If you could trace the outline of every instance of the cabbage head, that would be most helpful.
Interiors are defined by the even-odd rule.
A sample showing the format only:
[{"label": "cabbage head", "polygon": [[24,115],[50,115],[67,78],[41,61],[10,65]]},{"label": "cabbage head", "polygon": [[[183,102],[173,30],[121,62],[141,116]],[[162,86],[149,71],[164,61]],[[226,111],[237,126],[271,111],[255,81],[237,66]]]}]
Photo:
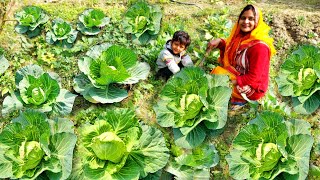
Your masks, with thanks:
[{"label": "cabbage head", "polygon": [[22,169],[26,170],[33,169],[39,164],[45,153],[44,152],[41,148],[40,145],[41,144],[36,141],[31,141],[27,142],[22,142],[22,144],[19,149],[20,158],[25,162],[22,166],[23,166]]},{"label": "cabbage head", "polygon": [[158,35],[160,30],[160,26],[162,15],[161,9],[157,6],[152,6],[150,5],[146,2],[142,1],[138,1],[130,7],[127,11],[124,16],[123,23],[122,23],[125,33],[130,34],[131,34],[133,40],[137,43],[145,44]]},{"label": "cabbage head", "polygon": [[78,62],[79,69],[82,73],[74,78],[74,90],[84,96],[84,98],[93,103],[110,103],[119,102],[128,96],[127,90],[123,89],[123,85],[128,84],[134,84],[147,78],[151,67],[146,63],[137,61],[137,57],[133,51],[119,46],[108,44],[101,44],[94,47],[86,53],[86,56],[82,57]]},{"label": "cabbage head", "polygon": [[47,118],[44,113],[32,110],[28,110],[21,113],[20,116],[14,119],[10,123],[6,125],[0,135],[0,178],[21,179],[36,179],[41,177],[43,179],[66,179],[70,176],[72,168],[72,158],[73,150],[75,146],[77,138],[73,131],[73,123],[67,119],[57,118],[53,120]]},{"label": "cabbage head", "polygon": [[103,27],[107,25],[109,23],[110,19],[109,17],[105,17],[103,11],[96,9],[86,9],[79,17],[79,21],[81,21],[77,24],[77,28],[82,34],[89,35],[95,35],[99,33]]},{"label": "cabbage head", "polygon": [[280,95],[292,97],[293,107],[296,112],[303,114],[310,114],[316,111],[320,106],[320,49],[317,47],[310,45],[302,45],[288,57],[281,66],[279,75],[276,79],[279,89]]},{"label": "cabbage head", "polygon": [[169,151],[166,145],[165,140],[160,130],[139,123],[132,110],[119,108],[110,109],[97,118],[94,124],[85,124],[79,129],[80,137],[79,147],[76,152],[75,157],[74,168],[72,174],[71,179],[95,179],[99,180],[112,179],[128,179],[137,180],[145,177],[150,173],[154,173],[161,169],[167,164],[169,157]]},{"label": "cabbage head", "polygon": [[126,147],[125,144],[115,133],[111,132],[105,132],[100,135],[92,139],[92,149],[96,155],[99,159],[106,160],[110,161],[114,163],[119,163],[121,160],[123,156],[126,151]]},{"label": "cabbage head", "polygon": [[231,94],[231,90],[227,76],[205,74],[204,71],[196,67],[187,67],[189,68],[184,68],[170,79],[161,91],[159,100],[154,107],[158,123],[163,127],[172,127],[176,144],[181,147],[190,149],[196,147],[202,143],[209,132],[223,128],[227,120],[227,114],[228,104]]},{"label": "cabbage head", "polygon": [[36,6],[26,6],[20,11],[15,13],[14,17],[18,22],[18,23],[15,27],[15,31],[21,34],[26,34],[30,38],[34,37],[40,34],[41,32],[42,25],[46,23],[49,19],[49,17],[44,11],[44,10]]},{"label": "cabbage head", "polygon": [[309,171],[309,163],[310,153],[313,143],[313,139],[310,130],[311,126],[308,122],[301,120],[289,120],[285,121],[281,115],[273,112],[264,111],[257,118],[252,120],[241,130],[232,143],[233,148],[226,157],[229,167],[230,175],[235,179],[278,179],[295,180],[306,179]]},{"label": "cabbage head", "polygon": [[78,31],[74,30],[71,24],[59,18],[56,19],[52,21],[52,28],[46,35],[46,39],[47,43],[60,46],[62,47],[71,48],[73,45],[77,37]]},{"label": "cabbage head", "polygon": [[261,163],[260,169],[263,171],[269,171],[273,169],[277,164],[281,156],[281,154],[278,149],[276,144],[272,143],[263,143],[259,144],[257,150],[256,148],[257,161],[258,159]]},{"label": "cabbage head", "polygon": [[11,95],[6,97],[3,102],[3,106],[2,113],[5,114],[9,113],[13,111],[28,108],[37,109],[42,112],[47,112],[55,114],[66,115],[70,114],[72,109],[73,104],[76,96],[65,89],[62,89],[58,79],[58,75],[54,73],[48,73],[44,72],[40,66],[36,65],[29,65],[19,69],[16,73],[15,82],[17,87],[16,91],[11,93]]}]

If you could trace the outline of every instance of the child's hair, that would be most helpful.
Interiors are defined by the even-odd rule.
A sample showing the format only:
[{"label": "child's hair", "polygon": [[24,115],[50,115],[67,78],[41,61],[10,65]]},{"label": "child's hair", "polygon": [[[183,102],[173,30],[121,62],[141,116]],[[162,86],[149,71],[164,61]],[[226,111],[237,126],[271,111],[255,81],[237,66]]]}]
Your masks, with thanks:
[{"label": "child's hair", "polygon": [[183,31],[176,31],[173,36],[172,41],[178,41],[182,44],[184,44],[186,48],[190,45],[191,41],[191,39],[189,35],[187,35],[189,34]]}]

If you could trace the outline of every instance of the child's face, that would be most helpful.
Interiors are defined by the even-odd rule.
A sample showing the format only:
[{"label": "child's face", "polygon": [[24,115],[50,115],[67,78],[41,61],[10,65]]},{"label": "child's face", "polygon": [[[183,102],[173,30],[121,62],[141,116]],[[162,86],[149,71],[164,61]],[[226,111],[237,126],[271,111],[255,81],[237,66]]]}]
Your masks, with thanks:
[{"label": "child's face", "polygon": [[171,47],[173,51],[174,54],[178,54],[185,50],[186,48],[184,44],[182,44],[178,41],[173,41],[171,45]]}]

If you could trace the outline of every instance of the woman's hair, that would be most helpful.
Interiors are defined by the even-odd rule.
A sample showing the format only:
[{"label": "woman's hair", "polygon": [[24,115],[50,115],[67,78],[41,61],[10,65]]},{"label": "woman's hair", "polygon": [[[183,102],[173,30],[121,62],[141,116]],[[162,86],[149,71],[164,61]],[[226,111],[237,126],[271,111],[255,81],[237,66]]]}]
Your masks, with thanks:
[{"label": "woman's hair", "polygon": [[256,20],[257,13],[256,15],[256,12],[255,7],[253,5],[249,5],[245,6],[243,10],[241,12],[238,18],[238,23],[241,17],[245,11],[252,10],[253,13]]},{"label": "woman's hair", "polygon": [[187,35],[189,34],[183,31],[176,31],[173,36],[172,41],[178,41],[182,44],[186,46],[184,47],[188,47],[190,45],[191,41],[191,39],[189,35]]}]

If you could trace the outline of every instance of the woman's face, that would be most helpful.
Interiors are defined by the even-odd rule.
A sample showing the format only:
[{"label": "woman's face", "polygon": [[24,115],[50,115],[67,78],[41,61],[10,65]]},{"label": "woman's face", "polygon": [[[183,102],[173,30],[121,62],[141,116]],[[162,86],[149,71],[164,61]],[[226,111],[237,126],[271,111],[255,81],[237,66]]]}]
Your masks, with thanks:
[{"label": "woman's face", "polygon": [[173,41],[171,45],[172,50],[174,54],[178,54],[185,50],[186,48],[184,44],[182,44],[178,41]]},{"label": "woman's face", "polygon": [[252,10],[247,10],[249,11],[245,11],[240,17],[239,22],[240,30],[245,33],[251,32],[254,28],[255,24],[255,19],[254,14]]}]

